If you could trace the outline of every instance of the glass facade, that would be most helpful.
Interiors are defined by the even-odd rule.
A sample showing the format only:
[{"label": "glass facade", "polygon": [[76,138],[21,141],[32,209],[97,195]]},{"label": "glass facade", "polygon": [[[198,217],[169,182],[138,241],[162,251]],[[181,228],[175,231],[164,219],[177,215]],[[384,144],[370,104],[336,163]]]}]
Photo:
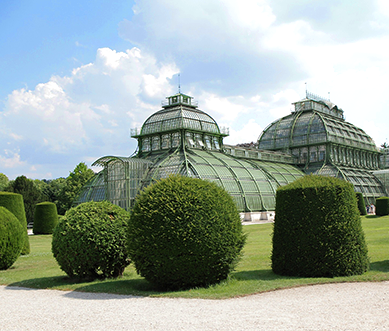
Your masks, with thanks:
[{"label": "glass facade", "polygon": [[338,177],[351,182],[357,192],[362,192],[367,202],[374,202],[375,198],[386,193],[383,185],[371,171],[378,169],[381,155],[370,137],[362,130],[344,120],[343,111],[327,100],[305,99],[295,103],[295,111],[269,125],[260,136],[257,146],[244,147],[224,145],[223,138],[228,135],[228,130],[224,128],[220,129],[216,122],[208,115],[197,108],[197,103],[190,97],[179,93],[167,99],[163,104],[163,109],[150,116],[140,130],[134,129],[131,135],[138,140],[137,154],[132,157],[102,157],[93,164],[102,166],[103,170],[99,173],[86,185],[77,202],[106,199],[128,210],[133,206],[137,194],[141,190],[157,180],[176,174],[209,180],[226,189],[235,201],[240,212],[271,211],[275,209],[275,196],[277,188],[309,173]]},{"label": "glass facade", "polygon": [[385,190],[378,179],[371,172],[379,168],[381,155],[371,137],[366,134],[363,130],[344,120],[343,111],[328,100],[322,99],[308,93],[307,98],[295,103],[295,109],[291,114],[272,123],[263,131],[258,140],[258,148],[266,150],[283,151],[292,155],[296,158],[296,164],[306,173],[320,174],[338,177],[351,182],[357,192],[362,192],[367,203],[372,203],[378,197],[386,194]]}]

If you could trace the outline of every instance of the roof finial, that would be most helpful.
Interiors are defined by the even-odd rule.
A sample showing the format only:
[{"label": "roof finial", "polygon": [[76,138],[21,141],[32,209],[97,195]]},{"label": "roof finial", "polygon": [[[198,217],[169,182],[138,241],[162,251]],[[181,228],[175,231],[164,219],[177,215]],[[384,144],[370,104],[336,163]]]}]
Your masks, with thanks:
[{"label": "roof finial", "polygon": [[305,82],[305,87],[306,97],[307,99],[307,82]]},{"label": "roof finial", "polygon": [[178,93],[182,93],[180,91],[180,73],[178,73]]}]

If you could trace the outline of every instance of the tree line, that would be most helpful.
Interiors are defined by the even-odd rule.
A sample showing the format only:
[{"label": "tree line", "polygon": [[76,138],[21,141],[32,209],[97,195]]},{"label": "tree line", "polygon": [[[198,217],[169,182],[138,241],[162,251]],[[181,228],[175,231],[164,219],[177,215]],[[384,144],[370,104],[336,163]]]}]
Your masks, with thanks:
[{"label": "tree line", "polygon": [[94,174],[93,170],[89,169],[85,163],[81,162],[75,168],[66,178],[60,178],[49,180],[30,179],[23,175],[18,177],[13,180],[9,180],[5,174],[0,173],[0,191],[4,191],[18,193],[23,196],[27,221],[28,222],[33,221],[35,206],[38,203],[48,201],[56,204],[58,213],[60,215],[64,215],[67,210],[71,208],[74,200],[81,190],[84,185]]}]

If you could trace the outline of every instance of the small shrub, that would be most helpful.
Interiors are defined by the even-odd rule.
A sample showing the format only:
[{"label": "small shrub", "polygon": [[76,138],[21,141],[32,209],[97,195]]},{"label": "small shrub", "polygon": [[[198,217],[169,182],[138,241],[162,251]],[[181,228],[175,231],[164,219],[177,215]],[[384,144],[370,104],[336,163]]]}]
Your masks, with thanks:
[{"label": "small shrub", "polygon": [[176,289],[211,285],[227,278],[239,259],[246,238],[242,231],[242,226],[237,208],[231,197],[226,191],[215,184],[207,181],[175,175],[161,180],[145,189],[138,197],[132,212],[128,229],[128,245],[129,255],[138,273],[149,281],[161,288]]},{"label": "small shrub", "polygon": [[389,215],[389,197],[381,197],[376,199],[376,215],[379,216]]},{"label": "small shrub", "polygon": [[367,213],[367,212],[363,196],[361,192],[356,192],[357,203],[360,214],[361,215],[366,215]]},{"label": "small shrub", "polygon": [[80,205],[67,211],[65,215],[54,229],[52,243],[52,251],[61,269],[69,276],[89,279],[115,277],[121,276],[125,268],[129,263],[126,246],[126,229],[130,214],[123,209],[106,201],[102,202],[87,202]]},{"label": "small shrub", "polygon": [[364,273],[368,268],[367,247],[365,241],[355,195],[352,184],[333,177],[314,176],[310,175],[297,180],[291,184],[278,188],[276,195],[276,212],[273,235],[272,268],[276,274],[292,276],[315,277],[325,277],[346,276]]},{"label": "small shrub", "polygon": [[26,255],[30,253],[30,247],[28,235],[27,230],[27,223],[25,210],[24,206],[23,197],[21,194],[8,192],[0,192],[0,206],[3,206],[16,216],[24,230],[23,239],[23,245],[21,253],[22,255]]},{"label": "small shrub", "polygon": [[58,218],[57,209],[55,204],[50,202],[43,202],[36,205],[34,216],[33,233],[36,234],[52,234],[54,229],[58,222]]},{"label": "small shrub", "polygon": [[10,268],[17,259],[21,252],[23,245],[23,227],[21,226],[19,221],[14,214],[9,211],[4,207],[0,207],[0,270],[4,270]]}]

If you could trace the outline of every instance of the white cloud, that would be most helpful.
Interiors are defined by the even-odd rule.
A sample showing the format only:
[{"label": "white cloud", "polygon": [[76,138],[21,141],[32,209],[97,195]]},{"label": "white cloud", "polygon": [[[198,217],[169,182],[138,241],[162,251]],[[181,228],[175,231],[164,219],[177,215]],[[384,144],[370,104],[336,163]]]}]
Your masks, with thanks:
[{"label": "white cloud", "polygon": [[249,121],[239,130],[230,129],[230,135],[224,139],[224,143],[234,145],[241,143],[245,143],[256,142],[258,139],[259,135],[262,131],[263,129],[262,125],[258,124],[255,119],[249,119]]},{"label": "white cloud", "polygon": [[201,104],[201,108],[207,112],[211,114],[215,114],[215,118],[217,115],[217,121],[224,122],[231,122],[235,120],[241,114],[246,112],[249,110],[241,103],[244,102],[244,98],[240,96],[234,97],[232,96],[228,98],[221,97],[215,94],[204,93],[200,96]]},{"label": "white cloud", "polygon": [[137,142],[129,137],[129,128],[140,127],[148,116],[159,109],[161,100],[177,91],[172,77],[181,71],[183,92],[193,96],[199,101],[199,108],[210,114],[220,126],[229,126],[231,136],[225,139],[228,144],[255,141],[264,127],[274,120],[290,113],[292,103],[304,97],[306,81],[310,91],[325,96],[331,91],[331,100],[344,109],[346,119],[365,130],[379,144],[387,138],[387,125],[389,118],[386,106],[389,102],[389,96],[386,90],[389,73],[389,60],[386,49],[389,42],[388,25],[389,6],[385,0],[364,1],[356,6],[354,2],[329,0],[308,1],[300,0],[288,3],[263,0],[226,1],[204,0],[189,2],[174,0],[137,0],[131,20],[125,20],[118,25],[122,37],[138,46],[122,52],[107,47],[98,49],[92,62],[75,68],[69,76],[53,76],[50,80],[31,89],[26,88],[13,91],[0,114],[0,140],[9,149],[18,151],[19,159],[15,156],[2,156],[2,162],[9,159],[33,166],[39,171],[38,159],[60,157],[72,157],[72,167],[67,166],[65,176],[78,162],[108,154],[131,155]]},{"label": "white cloud", "polygon": [[22,162],[21,159],[20,155],[16,152],[8,150],[4,150],[4,154],[2,156],[0,153],[0,167],[3,168],[16,168],[24,166],[26,164],[23,160]]},{"label": "white cloud", "polygon": [[[33,89],[14,90],[9,96],[4,109],[0,114],[0,137],[3,144],[8,144],[10,149],[20,150],[19,153],[1,157],[0,162],[5,167],[11,168],[25,166],[25,173],[38,173],[38,163],[50,163],[61,155],[74,159],[68,169],[73,169],[74,165],[84,160],[79,160],[80,156],[112,154],[129,155],[133,153],[136,143],[129,135],[130,128],[144,121],[147,116],[158,109],[160,102],[172,88],[169,81],[178,70],[174,63],[160,63],[152,56],[135,48],[122,52],[105,48],[97,50],[96,59],[93,63],[75,68],[70,76],[53,76],[48,82],[39,84]],[[29,162],[21,161],[21,155],[29,154]]]}]

